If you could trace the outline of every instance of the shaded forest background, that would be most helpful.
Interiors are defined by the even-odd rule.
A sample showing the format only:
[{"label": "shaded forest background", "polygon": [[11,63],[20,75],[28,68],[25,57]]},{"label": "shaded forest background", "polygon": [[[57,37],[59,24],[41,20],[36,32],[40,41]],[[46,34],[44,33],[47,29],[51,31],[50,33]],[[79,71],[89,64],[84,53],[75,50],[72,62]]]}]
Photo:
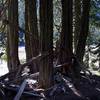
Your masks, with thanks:
[{"label": "shaded forest background", "polygon": [[[68,73],[69,76],[73,77],[73,73],[75,77],[79,76],[79,73],[84,70],[95,71],[93,70],[100,72],[100,17],[100,1],[98,0],[60,0],[36,0],[32,1],[26,0],[1,0],[0,3],[0,13],[1,11],[0,20],[0,45],[3,50],[4,54],[1,59],[6,59],[8,66],[9,72],[11,72],[15,70],[16,69],[18,71],[16,75],[20,75],[22,70],[25,69],[21,66],[27,67],[27,65],[30,70],[29,74],[30,73],[32,73],[39,72],[40,76],[39,81],[42,86],[46,88],[51,86],[53,83],[54,76],[53,78],[54,68],[52,67],[59,65],[66,66],[61,68],[61,72],[65,74]],[[26,60],[23,65],[22,63],[19,59],[18,54],[18,47],[21,46],[25,46],[26,56]],[[72,66],[73,60],[75,60],[77,59],[80,64],[80,66],[73,64]],[[34,61],[35,57],[36,59],[35,64]],[[78,75],[75,74],[78,73]]]}]

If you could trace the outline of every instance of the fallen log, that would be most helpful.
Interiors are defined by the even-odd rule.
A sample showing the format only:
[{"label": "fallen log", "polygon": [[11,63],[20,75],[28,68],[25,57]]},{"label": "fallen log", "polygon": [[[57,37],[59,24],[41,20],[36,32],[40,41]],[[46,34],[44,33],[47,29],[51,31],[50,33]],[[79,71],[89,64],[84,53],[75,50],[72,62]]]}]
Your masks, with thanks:
[{"label": "fallen log", "polygon": [[[7,96],[7,93],[10,94],[10,93],[13,94],[13,93],[18,93],[20,87],[19,86],[16,87],[16,86],[9,86],[9,85],[6,86],[6,85],[5,86],[2,86],[3,89],[4,89],[5,92],[5,94]],[[42,95],[38,94],[36,91],[33,90],[33,91],[26,91],[26,88],[25,91],[22,92],[22,94],[23,96],[25,95],[30,97],[38,97],[38,98],[43,98],[43,99],[46,99]],[[7,92],[8,91],[8,92]],[[18,99],[17,100],[18,100]]]},{"label": "fallen log", "polygon": [[20,87],[20,88],[17,94],[14,99],[15,100],[19,100],[24,90],[27,83],[27,80],[24,80],[24,81]]}]

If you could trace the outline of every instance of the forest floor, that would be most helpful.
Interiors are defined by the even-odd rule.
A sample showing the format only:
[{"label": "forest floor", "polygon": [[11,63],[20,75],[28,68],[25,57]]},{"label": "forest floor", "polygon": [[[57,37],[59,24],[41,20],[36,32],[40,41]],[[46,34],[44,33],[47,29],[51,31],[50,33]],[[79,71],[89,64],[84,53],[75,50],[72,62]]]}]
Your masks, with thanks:
[{"label": "forest floor", "polygon": [[74,84],[73,82],[67,83],[63,82],[65,83],[59,85],[55,92],[54,92],[52,96],[50,96],[50,94],[52,90],[48,92],[48,96],[47,94],[48,99],[46,100],[100,100],[100,77],[95,75],[91,76],[88,76],[88,78],[84,76],[82,77],[81,77],[80,81],[76,81]]},{"label": "forest floor", "polygon": [[[65,76],[64,76],[59,80],[61,81],[56,82],[54,86],[46,90],[42,90],[40,87],[39,89],[41,89],[41,91],[35,91],[35,90],[31,88],[27,90],[25,87],[25,89],[23,93],[22,95],[21,93],[21,99],[19,100],[100,100],[100,77],[96,75],[88,76],[81,75],[83,76],[79,79],[81,80],[75,80],[74,82],[69,78]],[[5,93],[7,99],[4,99],[7,100],[15,100],[14,98],[18,92],[18,88],[15,89],[14,87],[12,90],[10,86],[10,90],[8,87],[6,88],[4,93]],[[30,94],[25,94],[24,92],[30,92],[28,93]],[[31,93],[35,94],[32,96],[30,93]],[[3,99],[0,99],[0,100],[5,100]],[[31,92],[32,91],[34,92]]]},{"label": "forest floor", "polygon": [[[91,71],[93,75],[86,75],[88,76],[82,75],[80,79],[81,80],[74,80],[74,81],[69,78],[65,76],[63,76],[63,79],[59,79],[61,80],[54,85],[54,86],[49,89],[45,91],[40,92],[36,92],[36,95],[34,96],[27,95],[23,94],[22,95],[20,100],[100,100],[100,75],[95,71]],[[6,99],[4,99],[0,97],[0,100],[14,100],[14,98],[16,94],[18,91],[18,87],[16,93],[16,89],[14,90],[15,89],[9,90],[11,89],[5,89],[4,91],[6,95]],[[7,63],[4,61],[0,63],[0,76],[6,74],[8,71],[7,67]],[[19,50],[20,51],[19,55],[20,59],[21,60],[25,59],[25,50],[22,46]],[[40,95],[44,98],[39,97],[38,95]],[[23,51],[24,49],[24,53]],[[11,91],[11,95],[10,93]],[[1,97],[1,93],[0,95]]]}]

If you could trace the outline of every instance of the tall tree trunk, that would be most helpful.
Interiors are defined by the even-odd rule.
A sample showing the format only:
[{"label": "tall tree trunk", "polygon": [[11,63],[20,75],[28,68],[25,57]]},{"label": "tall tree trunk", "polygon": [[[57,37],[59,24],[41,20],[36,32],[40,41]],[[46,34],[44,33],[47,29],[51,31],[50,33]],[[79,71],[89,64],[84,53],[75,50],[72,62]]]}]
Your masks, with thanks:
[{"label": "tall tree trunk", "polygon": [[[36,0],[32,0],[30,1],[29,2],[29,21],[30,35],[31,47],[32,57],[34,57],[38,55],[39,53],[39,39],[38,28],[37,24],[38,26],[37,19],[37,11],[36,4]],[[33,71],[33,72],[37,72],[38,70],[38,64],[36,63],[34,64],[33,65],[33,69],[32,67]]]},{"label": "tall tree trunk", "polygon": [[8,13],[9,27],[8,38],[9,46],[8,44],[9,48],[9,51],[8,54],[9,52],[8,56],[10,57],[7,57],[11,59],[7,59],[10,61],[8,61],[9,63],[9,67],[8,65],[9,71],[11,71],[17,68],[20,63],[19,64],[18,51],[18,0],[11,0],[9,3]]},{"label": "tall tree trunk", "polygon": [[81,22],[80,24],[81,20],[81,0],[74,0],[74,16],[73,14],[74,18],[73,16],[74,20],[74,51],[76,54],[77,42],[78,44],[78,39],[80,32],[80,28]]},{"label": "tall tree trunk", "polygon": [[[66,62],[71,63],[72,59],[71,60],[72,54],[72,0],[61,0],[62,4],[62,30],[60,38],[61,37],[60,49],[60,53],[59,60],[61,64],[66,63]],[[62,69],[66,72],[66,70],[67,68]]]},{"label": "tall tree trunk", "polygon": [[82,5],[83,3],[82,7],[82,11],[81,24],[80,33],[78,42],[77,46],[76,55],[79,60],[79,61],[83,61],[83,59],[85,51],[85,47],[88,34],[89,26],[89,16],[90,4],[90,0],[83,0]]},{"label": "tall tree trunk", "polygon": [[[25,38],[26,44],[25,42],[26,46],[26,55],[27,61],[31,58],[37,56],[39,53],[39,38],[38,34],[37,19],[37,13],[36,4],[36,0],[32,1],[32,0],[31,1],[27,0],[25,0],[25,27],[26,33],[25,34]],[[39,71],[38,70],[38,64],[37,63],[35,64],[31,64],[30,69],[32,73]]]},{"label": "tall tree trunk", "polygon": [[25,43],[26,57],[26,61],[30,60],[32,58],[31,47],[30,38],[29,25],[29,0],[25,0]]},{"label": "tall tree trunk", "polygon": [[40,50],[41,48],[41,54],[49,53],[48,54],[50,55],[46,58],[42,59],[40,63],[41,63],[40,70],[39,69],[40,73],[39,80],[40,81],[40,85],[45,88],[46,88],[50,87],[53,83],[53,0],[40,0],[40,31],[41,45]]}]

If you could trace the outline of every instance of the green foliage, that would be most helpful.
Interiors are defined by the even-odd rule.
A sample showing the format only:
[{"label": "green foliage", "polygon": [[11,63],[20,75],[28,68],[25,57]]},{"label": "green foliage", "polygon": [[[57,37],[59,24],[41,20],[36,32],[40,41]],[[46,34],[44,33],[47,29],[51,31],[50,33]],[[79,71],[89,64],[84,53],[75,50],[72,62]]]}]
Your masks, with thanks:
[{"label": "green foliage", "polygon": [[58,34],[61,30],[61,14],[62,10],[61,5],[61,0],[54,0],[53,2],[54,8],[53,8],[54,22],[54,32],[58,32]]},{"label": "green foliage", "polygon": [[94,26],[99,27],[100,25],[100,0],[91,0],[91,4],[90,17],[90,24],[92,25],[96,25]]},{"label": "green foliage", "polygon": [[89,31],[90,33],[87,40],[87,44],[91,45],[95,43],[96,45],[99,41],[100,43],[100,28],[99,30],[100,24],[100,0],[91,0],[91,4],[90,15],[90,23],[89,28],[90,30]]},{"label": "green foliage", "polygon": [[7,61],[7,54],[5,52],[4,55],[2,55],[1,59],[5,61]]}]

